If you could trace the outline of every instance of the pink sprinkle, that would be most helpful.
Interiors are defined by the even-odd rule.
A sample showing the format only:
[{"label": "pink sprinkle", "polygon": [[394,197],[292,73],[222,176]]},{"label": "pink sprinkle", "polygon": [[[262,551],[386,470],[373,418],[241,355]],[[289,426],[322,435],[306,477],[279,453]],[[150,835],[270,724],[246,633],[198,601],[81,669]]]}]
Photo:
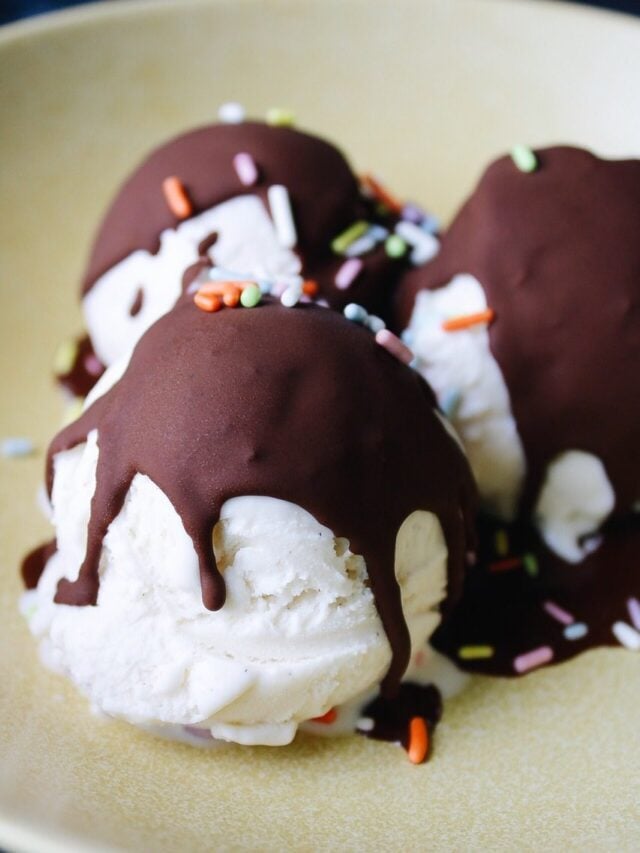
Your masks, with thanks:
[{"label": "pink sprinkle", "polygon": [[563,625],[570,625],[575,622],[575,618],[570,614],[552,601],[546,601],[543,605],[544,610],[551,616]]},{"label": "pink sprinkle", "polygon": [[381,329],[376,334],[375,339],[377,343],[385,348],[386,350],[400,361],[406,364],[410,364],[413,360],[413,353],[398,337],[387,329]]},{"label": "pink sprinkle", "polygon": [[630,598],[627,602],[628,611],[633,625],[640,632],[640,601],[635,598]]},{"label": "pink sprinkle", "polygon": [[98,376],[103,372],[104,368],[103,366],[96,356],[92,354],[88,354],[84,361],[84,365],[88,373],[93,376]]},{"label": "pink sprinkle", "polygon": [[519,673],[523,673],[547,663],[553,659],[553,650],[548,646],[543,646],[514,658],[513,664],[515,671]]},{"label": "pink sprinkle", "polygon": [[339,269],[335,278],[335,284],[337,288],[343,290],[349,288],[350,286],[359,274],[363,266],[363,262],[358,258],[349,258]]},{"label": "pink sprinkle", "polygon": [[255,162],[251,155],[245,152],[242,152],[235,155],[233,159],[233,165],[240,181],[245,186],[253,186],[257,181],[259,176],[257,167]]}]

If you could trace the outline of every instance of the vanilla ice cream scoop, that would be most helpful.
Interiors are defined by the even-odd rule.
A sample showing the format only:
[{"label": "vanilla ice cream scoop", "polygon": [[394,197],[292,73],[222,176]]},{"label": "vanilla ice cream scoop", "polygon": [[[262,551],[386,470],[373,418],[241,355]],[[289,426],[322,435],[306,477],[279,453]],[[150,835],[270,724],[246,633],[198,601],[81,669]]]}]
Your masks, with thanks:
[{"label": "vanilla ice cream scoop", "polygon": [[314,304],[287,308],[269,299],[257,307],[205,313],[186,297],[142,337],[128,364],[105,374],[80,419],[58,434],[49,451],[49,483],[58,547],[25,604],[46,663],[69,676],[102,712],[157,729],[181,727],[240,743],[286,744],[293,738],[298,725],[377,687],[389,696],[398,687],[414,650],[419,651],[439,622],[438,604],[460,590],[466,552],[471,549],[474,490],[465,457],[440,421],[431,392],[419,375],[391,355],[368,330]]},{"label": "vanilla ice cream scoop", "polygon": [[526,170],[518,156],[500,158],[489,167],[442,239],[441,250],[432,262],[408,273],[396,292],[396,322],[409,338],[423,373],[463,439],[485,509],[504,520],[532,518],[549,548],[568,562],[579,563],[599,544],[598,532],[609,517],[633,513],[640,497],[640,468],[635,450],[640,442],[640,396],[631,389],[640,365],[640,245],[635,224],[640,214],[640,160],[605,161],[584,150],[563,146],[528,153]]}]

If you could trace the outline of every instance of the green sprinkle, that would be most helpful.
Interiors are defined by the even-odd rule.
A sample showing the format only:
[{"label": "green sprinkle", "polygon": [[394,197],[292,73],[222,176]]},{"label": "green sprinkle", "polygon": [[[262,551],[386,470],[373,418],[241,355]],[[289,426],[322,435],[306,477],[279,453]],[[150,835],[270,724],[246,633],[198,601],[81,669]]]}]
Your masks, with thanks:
[{"label": "green sprinkle", "polygon": [[407,244],[401,237],[396,234],[393,234],[388,237],[385,242],[385,250],[387,255],[392,258],[400,258],[407,252]]},{"label": "green sprinkle", "polygon": [[539,572],[537,559],[534,554],[530,553],[523,554],[522,561],[523,565],[528,575],[534,578],[537,577]]},{"label": "green sprinkle", "polygon": [[509,551],[509,541],[507,533],[504,529],[499,529],[495,535],[495,548],[497,555],[505,557]]},{"label": "green sprinkle", "polygon": [[482,645],[478,645],[474,646],[463,646],[458,649],[458,657],[463,660],[474,660],[491,658],[494,654],[494,649],[492,646]]},{"label": "green sprinkle", "polygon": [[240,298],[241,305],[248,308],[256,307],[261,299],[261,292],[259,287],[255,284],[248,284],[242,291]]},{"label": "green sprinkle", "polygon": [[332,250],[337,254],[343,254],[350,245],[357,239],[365,234],[370,225],[365,221],[357,221],[332,240],[331,245]]},{"label": "green sprinkle", "polygon": [[73,367],[78,351],[78,345],[76,341],[71,339],[66,341],[59,346],[54,357],[54,371],[56,375],[63,376],[69,373]]},{"label": "green sprinkle", "polygon": [[536,170],[538,163],[535,153],[529,148],[523,145],[515,145],[511,151],[511,156],[515,164],[519,170],[526,173],[530,173]]},{"label": "green sprinkle", "polygon": [[276,126],[291,127],[295,122],[295,114],[289,109],[275,107],[268,110],[266,116],[266,120],[269,125]]}]

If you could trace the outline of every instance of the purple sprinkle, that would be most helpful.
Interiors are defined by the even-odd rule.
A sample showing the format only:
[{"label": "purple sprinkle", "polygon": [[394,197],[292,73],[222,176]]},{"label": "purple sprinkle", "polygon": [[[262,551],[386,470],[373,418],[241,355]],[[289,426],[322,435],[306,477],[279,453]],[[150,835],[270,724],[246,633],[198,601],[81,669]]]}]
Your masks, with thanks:
[{"label": "purple sprinkle", "polygon": [[422,223],[425,218],[425,212],[417,205],[413,203],[407,203],[402,207],[401,216],[402,219],[413,223],[419,225]]},{"label": "purple sprinkle", "polygon": [[552,601],[544,601],[543,606],[544,610],[553,618],[562,624],[566,626],[573,624],[576,621],[574,617],[558,605]]},{"label": "purple sprinkle", "polygon": [[244,151],[235,155],[233,159],[233,165],[240,181],[245,186],[252,186],[258,181],[258,170],[255,162],[252,156]]},{"label": "purple sprinkle", "polygon": [[519,673],[524,673],[547,663],[553,659],[553,650],[548,646],[543,646],[518,656],[514,659],[513,664],[515,671]]},{"label": "purple sprinkle", "polygon": [[358,258],[353,257],[347,260],[339,269],[335,278],[335,284],[337,288],[343,290],[348,289],[361,272],[364,263]]},{"label": "purple sprinkle", "polygon": [[86,370],[90,375],[95,377],[99,375],[103,372],[104,368],[102,364],[94,354],[88,354],[84,361],[84,365]]}]

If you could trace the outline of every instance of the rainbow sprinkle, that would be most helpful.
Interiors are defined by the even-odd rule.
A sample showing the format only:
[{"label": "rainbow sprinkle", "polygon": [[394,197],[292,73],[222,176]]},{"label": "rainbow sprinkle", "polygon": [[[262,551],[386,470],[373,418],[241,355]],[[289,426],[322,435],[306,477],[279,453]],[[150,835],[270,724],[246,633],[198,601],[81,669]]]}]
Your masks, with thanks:
[{"label": "rainbow sprinkle", "polygon": [[18,458],[31,455],[35,450],[35,445],[29,438],[23,437],[8,437],[2,441],[1,448],[2,455],[6,458]]},{"label": "rainbow sprinkle", "polygon": [[538,166],[538,162],[535,153],[528,147],[524,145],[515,145],[511,151],[511,156],[513,161],[518,169],[523,172],[528,173],[534,172]]},{"label": "rainbow sprinkle", "polygon": [[640,601],[635,598],[629,598],[627,602],[627,606],[630,618],[633,625],[636,630],[640,631]]},{"label": "rainbow sprinkle", "polygon": [[581,639],[586,636],[588,632],[588,628],[586,624],[579,622],[574,622],[574,623],[564,628],[563,635],[567,640],[574,641]]},{"label": "rainbow sprinkle", "polygon": [[515,671],[521,674],[541,666],[551,661],[554,655],[553,650],[548,646],[543,646],[517,656],[512,663]]},{"label": "rainbow sprinkle", "polygon": [[357,278],[361,271],[364,263],[358,258],[350,258],[340,267],[335,277],[335,284],[337,288],[343,290],[348,289]]},{"label": "rainbow sprinkle", "polygon": [[463,660],[474,660],[487,659],[493,657],[495,651],[494,647],[487,645],[470,645],[460,647],[458,651],[458,657]]},{"label": "rainbow sprinkle", "polygon": [[257,183],[259,175],[258,169],[252,156],[248,153],[244,152],[240,152],[234,156],[233,161],[234,168],[239,179],[243,186],[252,186]]},{"label": "rainbow sprinkle", "polygon": [[293,126],[295,123],[295,114],[290,110],[278,107],[273,107],[268,110],[266,116],[266,122],[270,125],[274,126],[287,127]]},{"label": "rainbow sprinkle", "polygon": [[575,618],[570,614],[554,602],[552,601],[545,601],[542,606],[545,611],[553,618],[557,621],[566,626],[568,626],[575,623]]},{"label": "rainbow sprinkle", "polygon": [[619,643],[625,647],[633,651],[640,651],[640,632],[639,632],[625,622],[619,621],[612,626],[612,630]]},{"label": "rainbow sprinkle", "polygon": [[292,249],[296,246],[297,240],[297,235],[288,191],[286,187],[279,184],[273,184],[268,189],[268,199],[272,217],[279,242],[283,247]]},{"label": "rainbow sprinkle", "polygon": [[238,124],[243,122],[247,116],[244,108],[240,103],[234,102],[228,102],[220,106],[218,110],[218,118],[220,122],[228,124]]},{"label": "rainbow sprinkle", "polygon": [[335,254],[344,254],[348,247],[365,234],[369,228],[369,224],[365,221],[357,221],[350,226],[331,241],[331,248]]}]

